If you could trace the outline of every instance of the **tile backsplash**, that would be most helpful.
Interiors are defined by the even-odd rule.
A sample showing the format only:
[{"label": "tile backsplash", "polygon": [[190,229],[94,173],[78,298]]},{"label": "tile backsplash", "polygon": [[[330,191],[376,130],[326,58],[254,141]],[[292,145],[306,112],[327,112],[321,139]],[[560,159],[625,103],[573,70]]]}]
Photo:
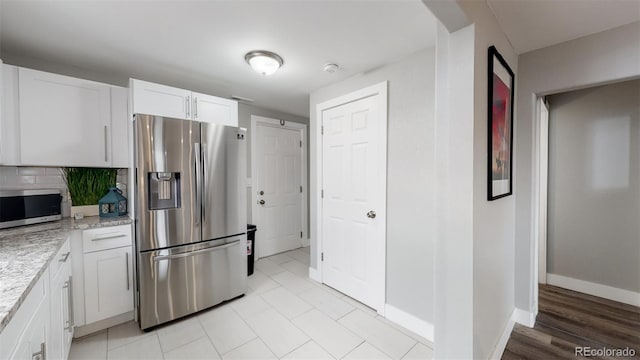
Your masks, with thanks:
[{"label": "tile backsplash", "polygon": [[[60,168],[38,167],[28,167],[0,166],[0,190],[5,189],[60,189],[63,196],[62,209],[63,217],[68,217],[70,213],[70,203],[67,188],[62,176]],[[122,190],[127,197],[128,169],[118,169],[117,182],[123,185]]]}]

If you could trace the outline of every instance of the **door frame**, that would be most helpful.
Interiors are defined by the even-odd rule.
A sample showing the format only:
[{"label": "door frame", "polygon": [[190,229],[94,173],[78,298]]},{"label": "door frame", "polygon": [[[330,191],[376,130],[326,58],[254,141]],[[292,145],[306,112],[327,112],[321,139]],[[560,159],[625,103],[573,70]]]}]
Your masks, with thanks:
[{"label": "door frame", "polygon": [[315,234],[316,244],[316,256],[317,272],[310,271],[310,276],[323,284],[323,263],[322,259],[323,247],[322,219],[323,215],[322,197],[323,179],[323,152],[322,115],[323,111],[359,100],[377,95],[379,118],[378,142],[380,147],[378,165],[384,174],[380,180],[377,191],[382,195],[380,209],[376,209],[377,217],[381,223],[383,238],[383,243],[373,267],[376,272],[375,280],[376,310],[380,315],[384,315],[386,299],[386,278],[387,210],[387,144],[388,108],[388,81],[384,81],[377,84],[339,96],[316,105],[316,124],[314,124],[315,140],[318,145],[315,162],[317,168],[316,179],[318,186],[316,193],[316,230]]},{"label": "door frame", "polygon": [[[308,246],[309,242],[307,229],[308,220],[307,203],[308,185],[307,170],[308,166],[307,161],[307,125],[290,121],[259,116],[255,115],[251,115],[250,143],[251,145],[251,179],[250,177],[252,220],[255,224],[258,214],[257,193],[255,189],[257,182],[258,165],[257,140],[257,129],[258,125],[281,129],[293,130],[299,132],[302,141],[301,152],[301,180],[302,184],[301,215],[301,227],[302,231],[301,246]],[[260,231],[256,231],[256,238],[254,251],[256,260],[262,257],[260,250]]]},{"label": "door frame", "polygon": [[[537,241],[537,249],[538,279],[537,283],[542,284],[547,284],[547,213],[548,191],[548,159],[549,144],[548,140],[549,134],[549,107],[545,95],[537,98],[537,108],[538,122],[536,126],[535,159],[536,186],[534,188],[535,199],[534,206],[535,226],[534,230],[535,234],[534,241]],[[535,299],[537,299],[537,288],[536,293]]]}]

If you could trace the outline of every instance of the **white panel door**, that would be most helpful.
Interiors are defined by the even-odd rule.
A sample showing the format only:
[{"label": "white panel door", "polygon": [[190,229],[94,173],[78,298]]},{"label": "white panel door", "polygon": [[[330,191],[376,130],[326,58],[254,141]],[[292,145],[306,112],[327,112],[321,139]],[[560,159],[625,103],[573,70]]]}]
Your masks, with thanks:
[{"label": "white panel door", "polygon": [[131,247],[125,247],[100,251],[84,254],[84,279],[86,322],[88,324],[128,312],[133,310],[133,286],[131,273],[132,265]]},{"label": "white panel door", "polygon": [[193,119],[199,121],[230,126],[238,126],[238,104],[236,101],[194,92],[192,93],[193,99]]},{"label": "white panel door", "polygon": [[111,163],[111,149],[110,86],[100,83],[23,68],[19,68],[20,139],[21,164],[25,165],[109,167]]},{"label": "white panel door", "polygon": [[384,251],[384,236],[380,220],[372,212],[383,211],[378,207],[383,204],[384,190],[380,191],[379,186],[382,177],[386,176],[385,169],[379,168],[378,139],[379,124],[376,95],[327,110],[322,112],[323,138],[323,173],[322,224],[323,282],[357,300],[374,308],[378,307],[376,292],[380,279],[375,267]]},{"label": "white panel door", "polygon": [[302,179],[301,172],[302,162],[301,135],[299,131],[261,124],[257,124],[256,128],[257,150],[258,158],[253,160],[258,162],[258,171],[254,190],[257,191],[258,213],[254,215],[259,234],[257,242],[259,258],[301,247],[302,243]]},{"label": "white panel door", "polygon": [[132,79],[130,83],[132,90],[133,97],[132,104],[134,114],[138,113],[152,115],[183,119],[191,119],[191,91],[143,81]]}]

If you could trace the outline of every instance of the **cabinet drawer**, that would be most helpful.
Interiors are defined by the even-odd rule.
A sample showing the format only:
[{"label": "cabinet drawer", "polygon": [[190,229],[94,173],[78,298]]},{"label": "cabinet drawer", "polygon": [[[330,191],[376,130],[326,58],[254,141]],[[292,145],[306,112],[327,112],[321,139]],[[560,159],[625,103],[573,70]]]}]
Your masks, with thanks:
[{"label": "cabinet drawer", "polygon": [[67,239],[61,248],[56,254],[52,260],[50,266],[50,279],[54,279],[58,273],[59,269],[61,269],[63,265],[70,264],[71,262],[71,258],[70,243],[68,239]]},{"label": "cabinet drawer", "polygon": [[132,244],[131,225],[120,225],[122,226],[105,227],[105,228],[86,230],[82,232],[83,241],[83,252],[86,253],[97,251],[110,249],[127,246],[131,246]]}]

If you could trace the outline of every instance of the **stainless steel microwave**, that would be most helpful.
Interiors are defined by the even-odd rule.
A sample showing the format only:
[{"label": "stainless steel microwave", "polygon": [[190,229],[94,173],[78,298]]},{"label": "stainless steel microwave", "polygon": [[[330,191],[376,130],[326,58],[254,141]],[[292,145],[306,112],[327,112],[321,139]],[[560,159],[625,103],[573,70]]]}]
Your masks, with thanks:
[{"label": "stainless steel microwave", "polygon": [[62,196],[59,189],[39,189],[37,190],[0,190],[0,229],[18,226],[58,220],[62,218],[61,207]]}]

